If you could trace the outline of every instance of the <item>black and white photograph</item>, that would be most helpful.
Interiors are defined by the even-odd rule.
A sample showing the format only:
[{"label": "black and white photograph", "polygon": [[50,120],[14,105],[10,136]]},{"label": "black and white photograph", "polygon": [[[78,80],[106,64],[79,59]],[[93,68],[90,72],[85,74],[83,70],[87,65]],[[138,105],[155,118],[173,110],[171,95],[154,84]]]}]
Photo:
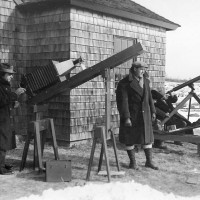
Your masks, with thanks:
[{"label": "black and white photograph", "polygon": [[200,31],[200,2],[195,0],[58,0],[0,0],[0,200],[130,200],[134,199],[149,200],[200,200],[200,72],[199,61]]}]

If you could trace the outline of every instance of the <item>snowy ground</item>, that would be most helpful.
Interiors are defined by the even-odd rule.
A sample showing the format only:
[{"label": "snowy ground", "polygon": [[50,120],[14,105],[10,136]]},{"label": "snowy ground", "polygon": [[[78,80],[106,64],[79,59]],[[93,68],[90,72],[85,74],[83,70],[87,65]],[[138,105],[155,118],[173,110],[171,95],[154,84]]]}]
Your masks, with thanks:
[{"label": "snowy ground", "polygon": [[115,182],[117,183],[97,184],[89,184],[85,186],[81,187],[80,186],[68,188],[61,190],[54,191],[51,189],[44,191],[42,195],[40,196],[36,195],[32,195],[29,197],[23,197],[17,200],[67,200],[122,200],[129,200],[133,199],[148,200],[199,200],[200,196],[192,197],[186,197],[176,196],[173,194],[168,194],[162,193],[156,190],[151,188],[147,185],[143,185],[136,183],[133,181],[127,183]]}]

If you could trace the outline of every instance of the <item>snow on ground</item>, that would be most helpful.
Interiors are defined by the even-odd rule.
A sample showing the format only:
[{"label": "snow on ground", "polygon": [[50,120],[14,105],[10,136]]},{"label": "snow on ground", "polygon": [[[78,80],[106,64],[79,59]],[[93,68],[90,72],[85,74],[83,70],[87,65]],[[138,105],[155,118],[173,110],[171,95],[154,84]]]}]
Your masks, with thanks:
[{"label": "snow on ground", "polygon": [[123,183],[119,182],[102,184],[94,184],[90,183],[84,186],[69,187],[63,190],[60,190],[54,191],[51,189],[47,190],[43,192],[42,196],[34,195],[29,196],[31,197],[23,197],[17,200],[67,200],[122,200],[139,199],[143,200],[145,199],[152,200],[199,200],[200,196],[190,197],[175,196],[175,195],[171,193],[169,194],[165,194],[154,189],[146,185],[142,185],[134,182],[135,181],[130,181],[132,182]]}]

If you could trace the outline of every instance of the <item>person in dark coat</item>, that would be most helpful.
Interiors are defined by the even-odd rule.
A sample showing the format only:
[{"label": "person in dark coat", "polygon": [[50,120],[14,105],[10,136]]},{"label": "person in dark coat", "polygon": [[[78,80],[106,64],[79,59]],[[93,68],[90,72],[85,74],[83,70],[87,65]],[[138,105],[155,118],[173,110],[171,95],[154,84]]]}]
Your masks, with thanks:
[{"label": "person in dark coat", "polygon": [[150,82],[148,78],[144,74],[147,64],[140,61],[133,62],[133,63],[128,76],[119,81],[116,91],[116,96],[117,106],[120,116],[119,141],[126,145],[126,149],[130,160],[129,168],[138,169],[135,158],[135,152],[134,145],[140,144],[143,148],[146,156],[146,162],[145,166],[157,170],[158,168],[152,163],[152,144],[154,141],[154,137],[152,127],[152,121],[156,118],[155,112],[156,112],[151,94],[150,85],[149,87]]},{"label": "person in dark coat", "polygon": [[[154,100],[155,101],[154,104],[156,108],[156,118],[161,121],[168,117],[169,117],[169,115],[174,109],[173,103],[176,103],[178,99],[178,97],[174,94],[170,94],[164,95],[159,92],[156,90],[151,90],[152,96],[152,97]],[[176,125],[177,128],[183,128],[187,126],[191,126],[192,124],[190,121],[183,116],[177,112],[165,123],[166,126],[175,125]],[[154,142],[154,146],[155,148],[166,149],[167,147],[163,145],[163,141],[159,140],[155,140]],[[186,134],[193,134],[193,130],[188,130],[187,129]],[[182,143],[177,141],[175,141],[174,144],[178,145],[182,145]]]},{"label": "person in dark coat", "polygon": [[14,92],[11,91],[10,83],[14,73],[13,67],[6,63],[1,63],[0,66],[0,174],[10,174],[12,173],[11,166],[5,164],[6,151],[10,150],[14,147],[12,147],[12,142],[13,138],[12,134],[10,118],[10,112],[11,108],[17,106],[18,104],[17,100],[19,95],[24,92],[25,92],[25,88],[19,88]]}]

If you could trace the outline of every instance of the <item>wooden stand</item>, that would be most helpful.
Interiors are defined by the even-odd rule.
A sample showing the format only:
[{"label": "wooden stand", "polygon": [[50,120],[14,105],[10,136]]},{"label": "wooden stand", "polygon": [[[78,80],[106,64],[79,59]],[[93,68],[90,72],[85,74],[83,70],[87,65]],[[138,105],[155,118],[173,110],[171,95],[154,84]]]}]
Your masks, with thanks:
[{"label": "wooden stand", "polygon": [[192,88],[191,92],[178,104],[174,110],[170,113],[168,118],[165,118],[161,123],[161,124],[165,124],[176,112],[184,106],[187,101],[189,101],[189,105],[188,116],[188,121],[189,119],[191,104],[191,99],[192,97],[196,99],[195,100],[200,104],[200,100],[198,96],[197,96],[195,92],[194,94],[194,89]]},{"label": "wooden stand", "polygon": [[101,142],[102,143],[100,157],[99,161],[98,172],[101,170],[103,155],[104,154],[106,162],[106,165],[108,180],[110,183],[111,176],[109,162],[107,150],[107,145],[108,133],[112,134],[111,135],[111,138],[113,142],[113,146],[116,160],[118,171],[120,171],[120,169],[117,154],[117,150],[116,146],[115,137],[110,127],[110,112],[111,108],[110,103],[110,68],[107,68],[105,71],[105,91],[106,89],[105,96],[105,108],[106,118],[105,127],[103,126],[98,126],[94,131],[93,143],[90,158],[89,163],[86,180],[89,180],[90,176],[91,169],[94,156],[95,149],[98,138]]},{"label": "wooden stand", "polygon": [[154,130],[154,138],[158,140],[169,141],[178,141],[183,142],[192,143],[197,145],[197,152],[200,157],[200,136],[194,135],[184,134],[185,131],[191,129],[197,128],[200,127],[200,124],[199,126],[189,127],[184,128],[177,130],[169,132],[165,131]]},{"label": "wooden stand", "polygon": [[[184,142],[193,143],[197,144],[197,148],[200,149],[200,136],[185,134],[185,131],[193,129],[198,128],[200,127],[200,123],[199,125],[187,127],[182,128],[175,130],[169,132],[165,131],[154,130],[154,135],[155,139],[160,140],[166,141],[167,140]],[[196,93],[194,93],[194,89],[192,84],[187,86],[191,87],[191,91],[189,93],[177,106],[169,115],[169,117],[164,119],[161,123],[163,125],[181,108],[184,106],[187,101],[189,101],[188,117],[188,121],[189,119],[191,106],[191,102],[192,96],[200,105],[200,100]],[[197,151],[200,156],[200,153],[198,149]]]},{"label": "wooden stand", "polygon": [[[105,127],[103,126],[97,126],[94,132],[93,142],[90,157],[89,164],[86,179],[88,182],[90,178],[90,174],[92,166],[94,156],[96,145],[99,139],[101,143],[101,150],[100,155],[98,168],[98,172],[100,172],[102,165],[103,155],[104,153],[106,164],[106,168],[108,180],[109,183],[111,179],[111,173],[110,168],[108,155],[107,148],[107,140],[108,138],[106,133],[105,132]],[[120,168],[118,160],[117,153],[115,137],[112,131],[109,131],[111,135],[111,139],[112,139],[115,156],[117,167],[118,171],[120,171]],[[116,173],[115,175],[117,175]]]},{"label": "wooden stand", "polygon": [[34,110],[33,112],[37,115],[35,116],[36,120],[30,122],[28,127],[27,136],[23,152],[22,159],[20,167],[20,171],[22,171],[24,169],[28,152],[31,139],[34,139],[34,170],[37,164],[38,167],[40,172],[44,170],[44,167],[42,162],[42,158],[45,140],[45,134],[43,131],[45,130],[50,131],[52,139],[53,146],[55,158],[55,160],[58,160],[59,159],[58,152],[58,148],[56,140],[55,130],[54,126],[53,119],[49,118],[44,119],[40,119],[40,113],[45,111],[49,108],[48,107],[47,105],[37,106],[39,105],[34,105]]}]

